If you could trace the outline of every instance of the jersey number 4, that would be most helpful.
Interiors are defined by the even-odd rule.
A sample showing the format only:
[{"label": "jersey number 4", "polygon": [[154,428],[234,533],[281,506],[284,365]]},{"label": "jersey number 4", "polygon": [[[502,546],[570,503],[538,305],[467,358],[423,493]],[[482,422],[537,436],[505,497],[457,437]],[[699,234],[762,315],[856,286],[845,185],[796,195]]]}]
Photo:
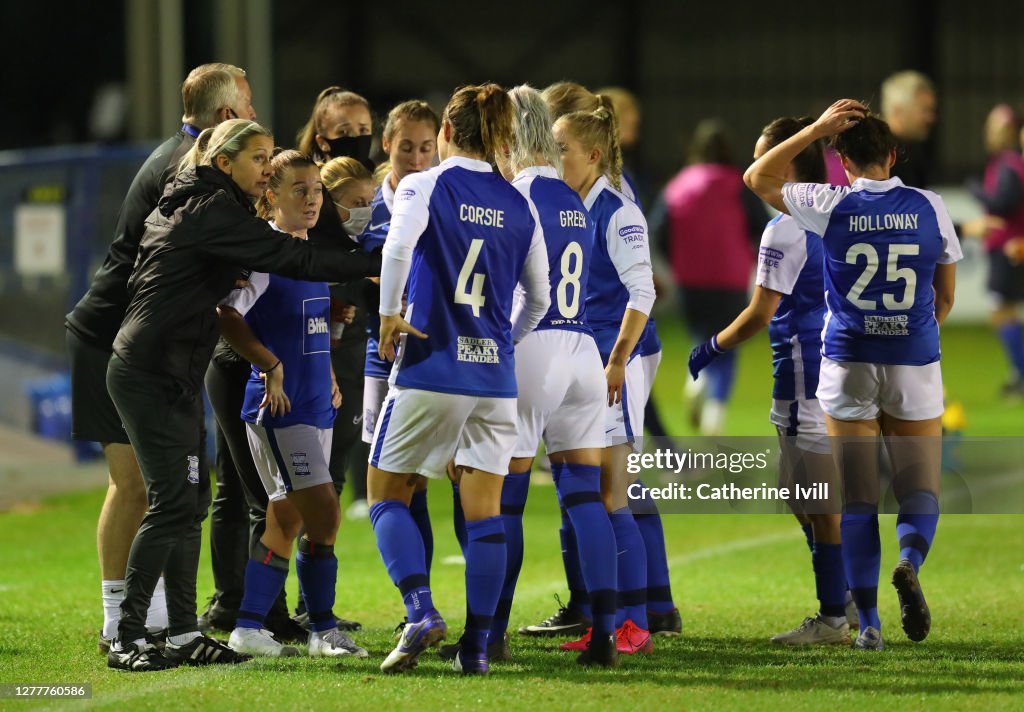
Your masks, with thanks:
[{"label": "jersey number 4", "polygon": [[[910,310],[914,305],[917,282],[916,272],[910,267],[898,267],[899,256],[917,256],[921,250],[918,244],[890,244],[888,248],[888,256],[886,266],[886,283],[904,282],[903,295],[898,300],[894,294],[883,292],[882,297],[883,305],[886,310]],[[861,257],[865,257],[866,265],[864,270],[848,292],[847,299],[856,307],[863,310],[877,310],[877,304],[875,300],[861,298],[863,293],[878,271],[880,265],[878,252],[873,245],[866,243],[858,243],[851,246],[846,253],[845,262],[855,266]]]},{"label": "jersey number 4", "polygon": [[[454,304],[468,304],[472,309],[474,317],[480,317],[480,309],[485,305],[485,297],[483,292],[486,275],[479,273],[474,274],[473,271],[484,243],[483,239],[472,239],[468,253],[459,274],[454,297]],[[472,287],[468,284],[472,276]]]}]

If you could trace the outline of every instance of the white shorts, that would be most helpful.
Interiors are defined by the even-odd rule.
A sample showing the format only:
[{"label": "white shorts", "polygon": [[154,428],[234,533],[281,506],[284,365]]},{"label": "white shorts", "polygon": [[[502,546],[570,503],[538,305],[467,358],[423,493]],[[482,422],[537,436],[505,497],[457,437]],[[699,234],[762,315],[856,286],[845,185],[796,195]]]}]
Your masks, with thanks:
[{"label": "white shorts", "polygon": [[913,421],[927,420],[942,416],[944,410],[942,380],[940,362],[919,366],[905,365],[876,364],[857,362],[838,362],[822,357],[817,396],[825,413],[838,420],[853,421],[876,419],[881,411],[898,419]]},{"label": "white shorts", "polygon": [[793,400],[773,399],[770,415],[770,422],[778,428],[780,436],[796,437],[795,445],[803,450],[825,454],[830,452],[824,413],[818,400],[800,398]]},{"label": "white shorts", "polygon": [[375,431],[369,461],[374,467],[392,473],[414,473],[435,479],[447,477],[447,464],[454,459],[456,466],[465,466],[495,474],[506,475],[516,442],[516,399],[449,394],[392,386],[386,397],[383,412]]},{"label": "white shorts", "polygon": [[518,437],[513,457],[534,457],[542,437],[548,453],[584,448],[605,448],[604,415],[607,387],[600,355],[593,337],[588,334],[564,330],[546,329],[530,333],[516,346],[515,360],[518,389]]},{"label": "white shorts", "polygon": [[324,429],[302,424],[277,428],[270,428],[246,423],[247,436],[255,465],[270,501],[285,499],[288,492],[333,483],[328,464],[332,445],[333,429]]},{"label": "white shorts", "polygon": [[651,394],[660,362],[662,359],[662,350],[656,353],[641,357],[644,371],[645,382],[646,388],[645,405]]},{"label": "white shorts", "polygon": [[368,444],[372,443],[377,420],[380,414],[383,403],[387,395],[389,388],[388,380],[375,377],[365,377],[364,382],[363,405],[363,416],[362,441]]},{"label": "white shorts", "polygon": [[[644,410],[648,391],[646,387],[642,357],[633,356],[627,364],[621,402],[609,407],[606,399],[604,404],[605,420],[605,447],[630,443],[634,452],[642,452],[644,420]],[[607,400],[607,385],[603,391]]]}]

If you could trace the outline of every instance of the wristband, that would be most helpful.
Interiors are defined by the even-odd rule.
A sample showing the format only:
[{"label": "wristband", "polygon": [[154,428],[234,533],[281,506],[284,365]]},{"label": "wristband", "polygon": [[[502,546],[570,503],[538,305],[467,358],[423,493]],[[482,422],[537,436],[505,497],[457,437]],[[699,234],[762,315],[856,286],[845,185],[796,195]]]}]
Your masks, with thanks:
[{"label": "wristband", "polygon": [[265,370],[263,373],[268,374],[273,371],[279,366],[281,365],[281,361],[279,358],[276,363],[271,367],[270,368]]}]

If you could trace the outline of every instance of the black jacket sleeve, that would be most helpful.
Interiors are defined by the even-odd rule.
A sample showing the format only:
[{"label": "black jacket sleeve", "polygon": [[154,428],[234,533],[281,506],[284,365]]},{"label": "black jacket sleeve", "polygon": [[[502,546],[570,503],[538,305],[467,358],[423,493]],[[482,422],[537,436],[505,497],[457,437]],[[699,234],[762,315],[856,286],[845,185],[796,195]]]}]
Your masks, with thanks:
[{"label": "black jacket sleeve", "polygon": [[204,209],[196,211],[192,219],[197,221],[196,235],[199,242],[196,246],[202,253],[255,270],[278,274],[289,278],[314,281],[346,282],[369,276],[379,276],[381,267],[380,253],[367,253],[340,245],[314,244],[291,237],[272,228],[269,223],[254,216],[221,192],[210,197]]}]

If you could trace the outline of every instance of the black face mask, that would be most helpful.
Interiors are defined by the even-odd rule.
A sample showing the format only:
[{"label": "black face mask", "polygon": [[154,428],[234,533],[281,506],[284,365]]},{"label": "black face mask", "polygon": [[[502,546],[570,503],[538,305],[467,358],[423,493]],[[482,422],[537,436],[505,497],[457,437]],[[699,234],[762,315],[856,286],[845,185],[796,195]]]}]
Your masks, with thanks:
[{"label": "black face mask", "polygon": [[371,147],[372,135],[361,135],[359,136],[348,136],[331,139],[325,139],[329,145],[331,158],[344,157],[352,157],[364,164],[368,164]]}]

